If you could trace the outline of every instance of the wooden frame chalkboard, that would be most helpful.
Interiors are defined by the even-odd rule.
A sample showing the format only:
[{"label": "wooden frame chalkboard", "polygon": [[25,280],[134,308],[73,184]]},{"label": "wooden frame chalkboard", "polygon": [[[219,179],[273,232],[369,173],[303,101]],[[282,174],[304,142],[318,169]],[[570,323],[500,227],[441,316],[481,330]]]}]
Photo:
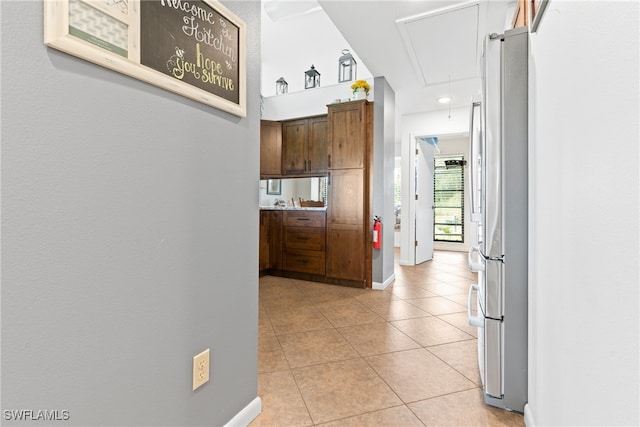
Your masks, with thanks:
[{"label": "wooden frame chalkboard", "polygon": [[133,77],[241,117],[246,117],[246,24],[216,0],[45,0],[45,42],[48,46]]}]

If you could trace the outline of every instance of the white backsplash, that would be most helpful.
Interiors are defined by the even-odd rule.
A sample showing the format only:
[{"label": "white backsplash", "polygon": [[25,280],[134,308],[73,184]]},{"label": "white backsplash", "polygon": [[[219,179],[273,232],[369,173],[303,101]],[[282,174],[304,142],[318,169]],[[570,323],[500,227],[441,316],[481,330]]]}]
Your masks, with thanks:
[{"label": "white backsplash", "polygon": [[260,189],[259,193],[260,201],[260,206],[273,206],[277,200],[284,200],[288,205],[292,203],[292,199],[297,202],[300,198],[306,200],[314,200],[319,201],[323,200],[321,193],[320,195],[321,184],[326,178],[311,177],[313,178],[291,178],[281,179],[281,195],[275,195],[267,194],[267,180],[260,180]]}]

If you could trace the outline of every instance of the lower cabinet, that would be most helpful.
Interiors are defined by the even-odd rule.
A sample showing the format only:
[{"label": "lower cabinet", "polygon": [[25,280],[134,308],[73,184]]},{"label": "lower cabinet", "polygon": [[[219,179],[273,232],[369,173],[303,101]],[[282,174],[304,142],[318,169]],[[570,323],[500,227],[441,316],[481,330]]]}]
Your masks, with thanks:
[{"label": "lower cabinet", "polygon": [[328,239],[331,243],[327,251],[326,276],[331,278],[357,281],[362,282],[365,278],[365,262],[364,234],[361,229],[341,229],[337,227],[333,227],[328,230]]},{"label": "lower cabinet", "polygon": [[285,211],[283,221],[283,270],[320,275],[325,275],[325,255],[326,239],[325,232],[326,212],[300,211]]},{"label": "lower cabinet", "polygon": [[297,250],[287,249],[284,254],[283,269],[287,271],[291,271],[303,273],[309,273],[319,275],[324,275],[325,271],[325,256],[324,252],[303,250]]},{"label": "lower cabinet", "polygon": [[[361,218],[357,206],[354,213],[345,208],[333,213],[337,220],[329,223],[327,210],[261,210],[260,217],[259,267],[261,273],[307,280],[314,280],[347,286],[362,287],[366,276],[366,259],[362,254],[366,252],[364,231],[357,218]],[[349,187],[348,182],[343,182],[344,187]]]},{"label": "lower cabinet", "polygon": [[283,211],[263,210],[260,213],[260,227],[259,250],[259,270],[263,271],[272,269],[279,270],[282,268],[282,217]]},{"label": "lower cabinet", "polygon": [[367,279],[367,272],[366,268],[368,247],[366,245],[367,236],[365,228],[364,205],[365,174],[363,169],[345,169],[341,170],[331,170],[331,178],[329,192],[328,217],[327,225],[326,276],[330,278],[357,281],[363,284]]}]

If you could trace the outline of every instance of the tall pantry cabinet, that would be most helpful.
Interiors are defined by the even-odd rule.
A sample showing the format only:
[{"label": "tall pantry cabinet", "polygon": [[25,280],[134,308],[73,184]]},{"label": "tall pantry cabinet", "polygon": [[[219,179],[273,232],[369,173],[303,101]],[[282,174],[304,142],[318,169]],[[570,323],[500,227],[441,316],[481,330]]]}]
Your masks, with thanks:
[{"label": "tall pantry cabinet", "polygon": [[373,104],[365,100],[333,104],[328,106],[328,196],[327,219],[326,276],[333,279],[360,282],[363,287],[371,287],[372,278],[371,215],[370,189],[372,180]]}]

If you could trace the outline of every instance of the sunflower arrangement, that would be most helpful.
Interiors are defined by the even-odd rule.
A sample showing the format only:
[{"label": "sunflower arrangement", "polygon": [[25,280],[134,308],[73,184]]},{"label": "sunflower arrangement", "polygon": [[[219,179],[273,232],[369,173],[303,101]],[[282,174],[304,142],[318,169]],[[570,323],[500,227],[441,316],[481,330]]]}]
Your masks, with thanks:
[{"label": "sunflower arrangement", "polygon": [[351,86],[351,90],[352,88],[354,95],[357,89],[364,89],[364,91],[368,94],[371,88],[369,84],[364,80],[356,80]]}]

